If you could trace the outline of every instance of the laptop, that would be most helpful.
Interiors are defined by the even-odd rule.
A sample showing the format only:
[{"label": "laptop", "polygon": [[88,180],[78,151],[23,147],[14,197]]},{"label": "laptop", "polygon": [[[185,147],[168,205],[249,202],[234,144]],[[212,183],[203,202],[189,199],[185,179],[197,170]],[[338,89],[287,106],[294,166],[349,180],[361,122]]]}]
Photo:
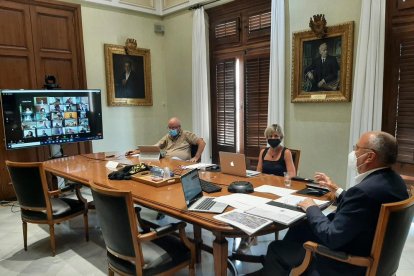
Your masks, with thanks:
[{"label": "laptop", "polygon": [[198,169],[194,169],[181,176],[181,182],[185,200],[187,205],[188,210],[192,211],[203,212],[217,213],[221,213],[225,210],[228,205],[223,203],[213,201],[214,197],[203,196],[200,180],[198,173]]},{"label": "laptop", "polygon": [[237,153],[225,152],[219,151],[219,155],[221,170],[222,173],[233,175],[245,177],[251,177],[259,174],[261,173],[256,171],[250,170],[246,170],[246,166],[245,155],[243,154]]},{"label": "laptop", "polygon": [[139,158],[140,160],[155,161],[159,161],[160,157],[160,149],[158,146],[150,145],[143,145],[138,147],[139,151],[140,150]]}]

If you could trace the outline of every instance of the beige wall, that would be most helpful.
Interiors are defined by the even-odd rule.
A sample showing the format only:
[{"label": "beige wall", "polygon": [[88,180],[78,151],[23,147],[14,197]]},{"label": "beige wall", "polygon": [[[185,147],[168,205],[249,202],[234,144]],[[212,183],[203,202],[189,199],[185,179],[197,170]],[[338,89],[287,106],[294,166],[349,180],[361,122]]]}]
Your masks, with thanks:
[{"label": "beige wall", "polygon": [[[103,92],[104,141],[93,142],[94,151],[125,150],[140,144],[153,144],[166,132],[166,123],[169,117],[176,116],[181,117],[184,128],[191,130],[191,61],[192,13],[188,11],[179,12],[163,18],[82,3],[82,11],[87,78],[89,88],[101,88]],[[357,43],[361,0],[308,0],[309,4],[303,6],[303,0],[286,0],[286,87],[285,144],[289,147],[301,149],[302,153],[299,171],[301,176],[312,177],[315,171],[324,171],[340,184],[345,186],[349,131],[351,111],[351,103],[328,103],[324,104],[304,103],[290,103],[292,33],[308,29],[309,18],[315,14],[324,14],[329,26],[349,21],[355,21],[354,50]],[[150,107],[108,107],[106,101],[106,84],[103,45],[107,43],[123,45],[127,37],[135,38],[140,47],[151,49],[153,96],[154,105]],[[164,24],[165,30],[164,36],[155,34],[153,30],[154,23]]]},{"label": "beige wall", "polygon": [[[309,18],[316,14],[325,14],[328,25],[334,25],[349,21],[354,21],[354,48],[356,49],[360,16],[361,0],[313,0],[304,5],[304,0],[290,0],[286,7],[288,14],[286,20],[288,26],[286,33],[286,73],[285,77],[286,85],[285,128],[286,146],[302,150],[299,168],[300,175],[312,178],[315,171],[326,172],[335,181],[345,188],[347,161],[349,133],[351,113],[351,103],[291,103],[291,86],[292,33],[304,30],[309,30]],[[354,49],[354,61],[357,53]]]}]

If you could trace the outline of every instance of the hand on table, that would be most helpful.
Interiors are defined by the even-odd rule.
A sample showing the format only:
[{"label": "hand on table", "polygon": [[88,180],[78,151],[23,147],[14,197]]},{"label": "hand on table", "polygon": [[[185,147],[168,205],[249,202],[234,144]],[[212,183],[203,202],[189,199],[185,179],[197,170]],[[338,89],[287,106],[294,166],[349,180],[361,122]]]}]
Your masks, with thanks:
[{"label": "hand on table", "polygon": [[297,206],[299,207],[306,212],[307,208],[311,206],[315,206],[317,205],[314,201],[313,199],[309,198],[305,198],[305,199],[300,202],[299,202]]}]

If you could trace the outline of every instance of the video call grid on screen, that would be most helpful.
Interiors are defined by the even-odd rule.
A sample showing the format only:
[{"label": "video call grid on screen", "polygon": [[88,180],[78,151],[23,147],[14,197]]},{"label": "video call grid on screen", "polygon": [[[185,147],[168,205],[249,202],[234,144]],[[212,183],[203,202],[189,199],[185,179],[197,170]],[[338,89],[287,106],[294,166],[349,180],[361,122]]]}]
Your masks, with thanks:
[{"label": "video call grid on screen", "polygon": [[[2,90],[2,100],[3,114],[5,122],[6,146],[8,149],[39,145],[63,143],[97,139],[102,139],[101,105],[100,98],[100,90]],[[90,117],[93,115],[98,115],[100,121]],[[96,132],[91,134],[91,129]]]}]

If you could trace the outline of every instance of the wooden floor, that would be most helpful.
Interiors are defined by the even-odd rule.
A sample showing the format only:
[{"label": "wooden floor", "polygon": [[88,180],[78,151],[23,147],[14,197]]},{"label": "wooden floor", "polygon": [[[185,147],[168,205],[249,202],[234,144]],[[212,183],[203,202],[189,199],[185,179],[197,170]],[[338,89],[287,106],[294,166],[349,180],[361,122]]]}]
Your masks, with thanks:
[{"label": "wooden floor", "polygon": [[[95,213],[91,210],[89,222],[90,241],[86,242],[84,238],[82,217],[77,219],[55,226],[57,252],[55,257],[51,257],[48,227],[31,224],[28,225],[28,251],[24,251],[21,221],[19,208],[13,203],[1,204],[0,211],[0,275],[100,275],[107,275],[106,253],[103,240],[97,223]],[[414,275],[414,223],[404,248],[397,275]],[[203,251],[202,258],[202,263],[196,266],[196,275],[214,275],[212,255]],[[274,235],[268,235],[258,238],[258,244],[251,247],[246,251],[257,255],[265,254],[268,243],[274,239]],[[262,266],[258,264],[236,262],[234,264],[239,274],[243,274],[255,271]],[[212,242],[213,237],[209,231],[203,231],[203,240],[208,244]],[[149,218],[156,218],[156,213],[146,209],[143,214]],[[229,254],[233,249],[233,239],[229,239]],[[187,275],[187,270],[183,270],[176,275]],[[188,236],[192,236],[191,227],[187,227]],[[160,223],[166,223],[173,219],[165,218]],[[88,190],[85,190],[86,198],[90,195]],[[236,244],[240,243],[238,238]]]}]

